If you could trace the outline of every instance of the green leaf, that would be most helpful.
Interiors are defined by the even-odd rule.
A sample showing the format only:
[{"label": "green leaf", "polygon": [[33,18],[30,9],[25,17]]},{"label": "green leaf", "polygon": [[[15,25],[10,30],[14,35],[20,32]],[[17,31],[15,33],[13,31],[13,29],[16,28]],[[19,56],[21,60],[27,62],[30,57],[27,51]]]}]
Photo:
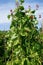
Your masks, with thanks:
[{"label": "green leaf", "polygon": [[25,60],[24,63],[24,65],[27,65],[27,60]]},{"label": "green leaf", "polygon": [[8,19],[10,19],[10,15],[8,15]]},{"label": "green leaf", "polygon": [[34,9],[33,11],[30,12],[34,14],[35,12],[35,11]]},{"label": "green leaf", "polygon": [[20,10],[24,10],[24,7],[22,6],[19,7]]},{"label": "green leaf", "polygon": [[24,3],[24,0],[20,0],[21,3]]}]

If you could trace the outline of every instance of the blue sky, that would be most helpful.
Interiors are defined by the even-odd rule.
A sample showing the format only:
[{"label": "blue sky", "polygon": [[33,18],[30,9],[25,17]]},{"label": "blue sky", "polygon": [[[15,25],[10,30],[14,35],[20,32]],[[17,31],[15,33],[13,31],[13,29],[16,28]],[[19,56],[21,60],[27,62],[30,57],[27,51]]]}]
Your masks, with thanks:
[{"label": "blue sky", "polygon": [[[15,2],[15,0],[0,0],[0,4],[2,4],[10,2]],[[43,0],[25,0],[25,2],[37,2],[42,3],[43,1]]]},{"label": "blue sky", "polygon": [[[14,9],[15,7],[15,0],[0,0],[0,30],[9,30],[11,22],[9,22],[11,21],[7,19],[7,15],[10,13],[10,9]],[[40,13],[42,16],[42,18],[37,20],[39,21],[38,27],[42,26],[41,25],[41,22],[43,18],[43,0],[25,0],[25,1],[24,5],[27,10],[29,4],[30,6],[31,4],[32,9],[35,9],[35,5],[38,4],[39,4],[39,9],[36,13],[37,18]]]}]

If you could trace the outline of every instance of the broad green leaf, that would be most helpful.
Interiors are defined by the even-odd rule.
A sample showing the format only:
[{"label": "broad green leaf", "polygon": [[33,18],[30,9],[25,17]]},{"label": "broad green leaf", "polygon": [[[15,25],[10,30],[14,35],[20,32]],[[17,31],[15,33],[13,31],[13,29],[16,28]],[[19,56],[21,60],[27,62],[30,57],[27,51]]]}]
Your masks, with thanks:
[{"label": "broad green leaf", "polygon": [[10,19],[10,15],[8,15],[8,19]]}]

